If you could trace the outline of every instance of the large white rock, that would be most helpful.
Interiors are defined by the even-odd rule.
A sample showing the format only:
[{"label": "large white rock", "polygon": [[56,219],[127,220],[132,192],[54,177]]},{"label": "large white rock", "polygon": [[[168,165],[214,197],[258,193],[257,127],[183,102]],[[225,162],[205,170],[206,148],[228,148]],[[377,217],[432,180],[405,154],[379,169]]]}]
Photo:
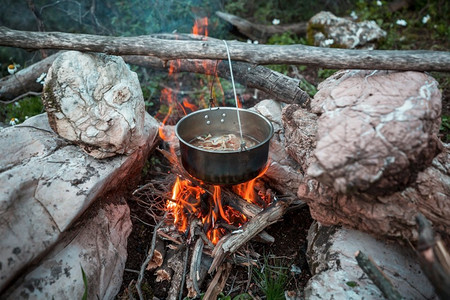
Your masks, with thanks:
[{"label": "large white rock", "polygon": [[308,40],[312,42],[315,46],[326,47],[351,48],[361,48],[372,49],[375,47],[375,43],[386,36],[386,32],[377,25],[375,21],[370,21],[354,22],[348,19],[335,16],[332,12],[322,11],[311,18],[308,23]]},{"label": "large white rock", "polygon": [[142,93],[136,73],[132,72],[121,57],[113,56],[97,53],[83,53],[75,51],[69,51],[63,53],[56,58],[49,70],[45,82],[43,96],[43,102],[49,117],[51,128],[62,137],[78,144],[88,153],[97,158],[111,157],[117,154],[130,154],[145,143],[144,131],[145,107]]},{"label": "large white rock", "polygon": [[[28,272],[27,267],[36,262],[55,245],[63,233],[67,232],[84,211],[100,196],[117,188],[139,174],[149,152],[156,140],[159,123],[147,114],[143,134],[146,142],[131,155],[119,155],[113,158],[98,160],[82,151],[76,145],[70,144],[52,131],[48,124],[47,115],[42,114],[31,118],[19,125],[0,130],[0,203],[0,295],[12,280]],[[127,230],[123,230],[122,235],[127,236]]]},{"label": "large white rock", "polygon": [[[87,288],[88,299],[114,299],[120,289],[127,256],[127,238],[131,230],[130,212],[127,204],[123,199],[122,203],[107,203],[103,201],[100,205],[94,206],[84,218],[75,226],[64,237],[43,260],[39,262],[39,265],[19,280],[5,292],[5,299],[81,299]],[[88,280],[86,287],[83,281],[82,268]]]},{"label": "large white rock", "polygon": [[389,279],[393,285],[405,299],[437,299],[433,288],[424,274],[421,270],[414,253],[395,244],[383,242],[359,231],[332,226],[326,227],[314,222],[308,233],[308,249],[307,253],[312,277],[305,288],[305,299],[311,300],[316,299],[384,299],[382,293],[360,268],[355,258],[355,252],[361,251],[372,258]]}]

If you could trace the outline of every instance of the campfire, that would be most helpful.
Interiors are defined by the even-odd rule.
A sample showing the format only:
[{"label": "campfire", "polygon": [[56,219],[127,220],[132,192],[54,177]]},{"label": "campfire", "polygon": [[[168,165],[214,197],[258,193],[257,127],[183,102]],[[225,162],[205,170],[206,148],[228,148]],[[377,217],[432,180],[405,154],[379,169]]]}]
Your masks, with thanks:
[{"label": "campfire", "polygon": [[[136,191],[136,195],[144,194],[154,200],[155,205],[150,213],[160,221],[154,232],[155,237],[151,259],[145,263],[146,269],[154,273],[156,282],[166,282],[170,287],[168,294],[177,296],[186,288],[188,297],[194,297],[200,293],[199,287],[209,275],[215,275],[209,286],[207,293],[221,292],[233,264],[240,266],[255,265],[260,254],[244,251],[241,247],[254,238],[263,243],[271,243],[275,240],[264,229],[281,218],[290,204],[289,200],[280,199],[264,180],[264,175],[270,164],[256,177],[244,183],[226,186],[214,185],[197,180],[184,170],[178,157],[173,155],[178,151],[170,148],[157,150],[170,163],[170,170],[164,178],[157,178]],[[222,277],[223,286],[217,290],[217,282]],[[183,265],[188,266],[186,273],[183,273]],[[163,133],[172,129],[167,125]],[[181,281],[186,276],[185,287]]]},{"label": "campfire", "polygon": [[[181,84],[174,78],[174,87],[166,87],[161,94],[161,102],[166,113],[163,117],[159,131],[160,138],[163,142],[158,151],[168,162],[170,169],[165,176],[156,178],[144,186],[135,191],[135,194],[147,193],[154,205],[149,212],[158,224],[154,232],[153,242],[146,261],[143,265],[156,276],[155,282],[166,282],[170,286],[167,299],[175,299],[187,289],[187,297],[194,297],[200,294],[200,287],[209,273],[214,276],[207,288],[205,299],[215,299],[224,286],[232,265],[248,266],[256,263],[260,254],[244,251],[242,246],[254,238],[261,242],[270,243],[274,242],[274,238],[266,232],[265,228],[278,221],[283,215],[294,199],[290,197],[284,198],[276,193],[264,179],[265,172],[270,168],[269,151],[269,142],[273,132],[273,128],[269,121],[257,113],[240,108],[217,107],[218,100],[215,90],[219,90],[224,99],[224,93],[217,76],[209,76],[207,85],[210,92],[210,100],[200,99],[195,104],[187,97],[180,97]],[[197,21],[194,27],[207,24],[207,20]],[[241,106],[236,94],[233,83],[235,102]],[[193,32],[207,32],[197,28]]]}]

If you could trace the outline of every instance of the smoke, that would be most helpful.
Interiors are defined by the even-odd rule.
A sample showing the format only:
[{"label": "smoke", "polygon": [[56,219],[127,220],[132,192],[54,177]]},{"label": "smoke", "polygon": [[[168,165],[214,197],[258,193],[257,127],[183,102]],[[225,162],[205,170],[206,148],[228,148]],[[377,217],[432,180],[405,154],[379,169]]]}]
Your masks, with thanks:
[{"label": "smoke", "polygon": [[7,0],[2,0],[3,6],[8,8],[0,11],[0,25],[21,30],[38,30],[37,19],[41,20],[45,27],[45,31],[58,31],[65,32],[128,36],[141,35],[156,33],[189,32],[196,18],[204,17],[215,18],[215,11],[224,9],[221,0],[134,0],[130,1],[120,0],[34,0],[34,14],[27,1]]},{"label": "smoke", "polygon": [[[28,1],[2,0],[2,8],[0,12],[0,26],[5,26],[13,29],[31,31],[37,31],[41,28],[47,32],[54,31],[74,33],[82,33],[117,36],[131,36],[146,35],[156,33],[190,33],[194,22],[197,18],[208,17],[210,21],[209,30],[210,36],[223,39],[228,32],[229,26],[215,16],[216,10],[224,10],[222,0],[84,0],[34,0]],[[14,62],[26,66],[41,58],[36,51],[31,53],[24,50],[5,47],[0,47],[0,58],[1,70],[0,75],[7,75],[6,66]]]}]

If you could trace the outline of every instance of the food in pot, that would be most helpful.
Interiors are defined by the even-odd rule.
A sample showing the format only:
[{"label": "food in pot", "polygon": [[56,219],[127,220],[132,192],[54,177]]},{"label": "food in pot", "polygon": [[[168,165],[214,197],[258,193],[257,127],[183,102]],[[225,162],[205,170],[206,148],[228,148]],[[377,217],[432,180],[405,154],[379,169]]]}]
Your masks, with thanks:
[{"label": "food in pot", "polygon": [[[221,151],[235,151],[240,150],[241,142],[240,137],[234,134],[228,134],[214,135],[209,134],[205,135],[202,135],[195,138],[189,143],[192,145],[206,150]],[[254,139],[244,136],[243,138],[246,149],[254,146],[259,142]]]}]

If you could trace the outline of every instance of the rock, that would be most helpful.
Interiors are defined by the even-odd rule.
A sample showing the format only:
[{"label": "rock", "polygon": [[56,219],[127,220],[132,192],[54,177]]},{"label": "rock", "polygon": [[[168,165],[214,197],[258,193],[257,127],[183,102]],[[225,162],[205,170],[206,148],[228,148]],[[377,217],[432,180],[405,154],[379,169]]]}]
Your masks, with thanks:
[{"label": "rock", "polygon": [[[22,124],[0,130],[0,200],[0,284],[0,295],[12,280],[28,272],[27,267],[36,263],[44,256],[71,227],[84,211],[97,199],[109,191],[117,190],[138,177],[149,152],[156,141],[159,123],[147,114],[144,129],[142,134],[146,139],[145,143],[128,156],[122,155],[102,160],[98,160],[82,151],[76,146],[59,137],[50,128],[45,113],[27,120]],[[128,233],[124,229],[123,238]],[[94,278],[88,278],[92,283]]]},{"label": "rock", "polygon": [[389,279],[401,295],[406,299],[437,299],[432,286],[421,270],[414,253],[397,245],[377,240],[367,234],[354,230],[336,227],[325,227],[316,222],[311,227],[308,234],[308,245],[307,256],[312,276],[305,288],[305,299],[384,299],[382,293],[359,267],[355,258],[355,252],[360,251],[371,257]]},{"label": "rock", "polygon": [[299,163],[302,169],[302,174],[305,174],[310,162],[311,157],[316,145],[317,123],[318,118],[316,114],[311,113],[303,109],[297,105],[287,105],[283,110],[282,117],[286,138],[286,148],[288,153],[293,159]]},{"label": "rock", "polygon": [[354,22],[344,18],[337,17],[330,12],[322,11],[311,18],[308,23],[307,35],[308,41],[316,46],[325,47],[352,48],[360,48],[371,49],[375,48],[375,43],[386,36],[386,32],[377,25],[375,21]]},{"label": "rock", "polygon": [[117,154],[130,154],[143,145],[146,140],[144,133],[145,106],[137,75],[129,69],[121,57],[107,55],[96,53],[83,53],[75,51],[67,51],[57,57],[48,71],[43,91],[43,102],[49,117],[51,128],[62,137],[79,145],[89,154],[96,158],[104,158],[113,156]]},{"label": "rock", "polygon": [[417,174],[425,169],[439,152],[440,144],[437,135],[440,126],[441,96],[437,82],[427,74],[415,72],[373,71],[367,70],[339,71],[319,86],[319,91],[311,102],[312,112],[321,114],[318,121],[317,146],[314,152],[315,161],[309,167],[308,174],[326,185],[331,186],[339,193],[369,193],[375,195],[387,195],[404,189],[416,180]]},{"label": "rock", "polygon": [[[63,238],[44,259],[40,261],[39,265],[9,288],[5,295],[5,299],[82,299],[86,286],[88,299],[114,299],[120,289],[127,256],[127,238],[131,231],[130,211],[124,199],[121,203],[103,202],[89,209],[89,213],[73,228]],[[87,279],[87,286],[84,284],[81,267],[85,273]]]},{"label": "rock", "polygon": [[282,116],[283,107],[281,103],[273,100],[263,100],[254,106],[254,109],[269,119],[274,127],[274,135],[270,141],[269,152],[269,167],[264,176],[270,183],[270,185],[285,195],[290,195],[295,196],[299,185],[303,178],[303,171],[300,164],[290,157],[288,153],[288,148],[289,140],[285,135],[285,131]]},{"label": "rock", "polygon": [[450,178],[450,144],[444,144],[444,151],[434,159],[431,166],[418,174],[416,181],[404,190],[387,196],[377,196],[365,193],[357,195],[346,195],[337,193],[333,188],[328,187],[314,179],[308,178],[300,184],[297,196],[307,203],[313,218],[325,225],[343,225],[369,233],[375,236],[393,239],[400,241],[408,240],[412,242],[417,241],[418,235],[415,217],[419,211],[431,221],[435,230],[443,234],[450,235],[450,229]]}]

